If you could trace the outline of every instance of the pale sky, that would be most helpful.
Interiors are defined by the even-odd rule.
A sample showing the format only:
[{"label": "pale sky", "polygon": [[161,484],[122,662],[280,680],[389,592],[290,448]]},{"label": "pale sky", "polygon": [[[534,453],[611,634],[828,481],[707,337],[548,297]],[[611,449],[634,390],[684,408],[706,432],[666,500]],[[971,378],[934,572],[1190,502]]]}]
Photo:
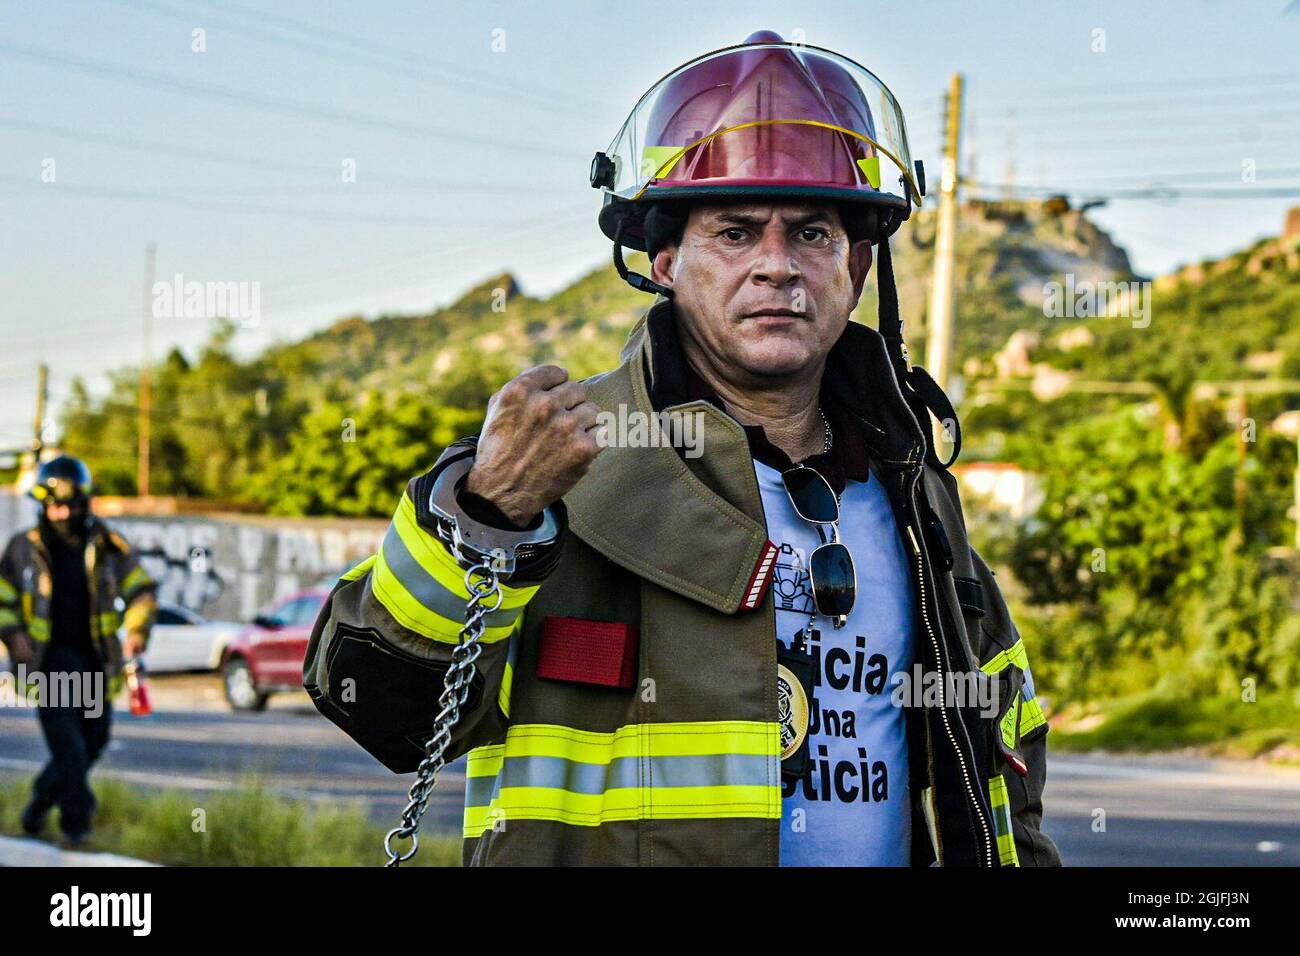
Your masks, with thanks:
[{"label": "pale sky", "polygon": [[[55,410],[78,374],[102,386],[105,371],[139,361],[145,245],[156,241],[158,277],[260,284],[262,324],[238,334],[245,353],[322,327],[343,314],[427,311],[507,268],[533,293],[548,293],[607,260],[609,247],[594,224],[600,198],[586,183],[591,154],[605,147],[644,88],[680,62],[764,28],[838,50],[871,68],[894,91],[907,117],[913,152],[937,176],[940,99],[951,73],[962,72],[968,82],[965,171],[996,185],[1010,176],[1021,191],[1051,187],[1112,200],[1094,216],[1132,254],[1137,270],[1152,275],[1276,234],[1300,187],[1300,3],[1289,0],[1146,2],[822,2],[797,11],[788,3],[663,0],[637,5],[586,2],[468,3],[212,0],[103,0],[91,2],[0,2],[0,330],[0,448],[20,446],[30,435],[36,363],[49,362]],[[211,330],[206,320],[172,319],[157,324],[154,355],[176,343],[192,353]],[[1126,198],[1121,191],[1153,186],[1236,191],[1228,197]],[[346,161],[355,161],[356,183],[342,182]],[[194,30],[204,30],[205,51],[195,52]],[[1242,184],[1243,162],[1255,170],[1255,182]]]}]

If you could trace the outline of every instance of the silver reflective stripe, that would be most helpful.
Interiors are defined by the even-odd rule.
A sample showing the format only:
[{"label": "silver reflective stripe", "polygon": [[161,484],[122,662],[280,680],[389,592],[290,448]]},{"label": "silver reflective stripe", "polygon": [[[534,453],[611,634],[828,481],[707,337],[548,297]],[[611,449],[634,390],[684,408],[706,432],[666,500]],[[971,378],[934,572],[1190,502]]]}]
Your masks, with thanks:
[{"label": "silver reflective stripe", "polygon": [[541,787],[597,796],[607,790],[648,786],[655,788],[702,786],[771,786],[770,758],[763,755],[737,754],[710,755],[655,757],[649,759],[649,773],[639,773],[639,757],[616,758],[608,764],[584,763],[557,757],[506,757],[500,772],[494,777],[469,777],[466,781],[466,806],[487,806],[503,787]]},{"label": "silver reflective stripe", "polygon": [[511,633],[508,643],[507,662],[507,666],[513,670],[517,663],[519,648],[521,642],[520,637],[520,632],[517,630]]},{"label": "silver reflective stripe", "polygon": [[[450,592],[435,580],[411,555],[394,526],[390,526],[382,545],[383,556],[388,567],[410,594],[424,607],[435,614],[454,622],[464,622],[466,610],[466,600]],[[491,628],[511,625],[523,611],[523,606],[510,609],[502,608],[485,615],[485,627]]]}]

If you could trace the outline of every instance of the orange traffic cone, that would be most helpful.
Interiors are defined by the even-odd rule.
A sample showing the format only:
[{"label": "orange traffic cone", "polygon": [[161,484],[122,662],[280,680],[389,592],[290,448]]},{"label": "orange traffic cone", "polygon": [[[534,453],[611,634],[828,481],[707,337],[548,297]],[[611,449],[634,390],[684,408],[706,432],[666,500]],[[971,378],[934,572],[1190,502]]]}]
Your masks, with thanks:
[{"label": "orange traffic cone", "polygon": [[151,716],[153,712],[150,702],[147,683],[145,679],[144,671],[138,660],[132,659],[124,667],[124,674],[129,696],[130,713],[136,717],[144,717]]}]

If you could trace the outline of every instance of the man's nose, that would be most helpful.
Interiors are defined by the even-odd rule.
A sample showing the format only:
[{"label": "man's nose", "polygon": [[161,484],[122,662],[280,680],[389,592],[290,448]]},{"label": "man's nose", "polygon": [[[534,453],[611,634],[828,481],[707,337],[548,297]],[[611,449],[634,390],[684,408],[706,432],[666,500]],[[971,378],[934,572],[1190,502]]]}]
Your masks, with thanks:
[{"label": "man's nose", "polygon": [[788,238],[783,229],[769,229],[764,232],[752,269],[752,280],[758,283],[782,287],[796,283],[801,275],[801,269],[789,246]]}]

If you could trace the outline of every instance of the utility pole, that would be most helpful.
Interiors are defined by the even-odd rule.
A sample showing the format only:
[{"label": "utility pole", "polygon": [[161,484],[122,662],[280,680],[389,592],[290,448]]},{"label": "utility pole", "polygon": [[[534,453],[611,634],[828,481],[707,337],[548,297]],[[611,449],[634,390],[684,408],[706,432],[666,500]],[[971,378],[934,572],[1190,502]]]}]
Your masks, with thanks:
[{"label": "utility pole", "polygon": [[[949,384],[955,302],[955,250],[957,223],[960,143],[963,79],[960,74],[953,74],[946,100],[946,124],[944,135],[941,184],[936,228],[934,269],[927,326],[927,356],[926,369],[938,385],[946,391]],[[934,447],[940,448],[945,439],[952,439],[944,422],[934,422]]]},{"label": "utility pole", "polygon": [[1014,200],[1016,188],[1015,184],[1016,174],[1015,166],[1016,144],[1015,112],[1013,107],[1008,113],[1008,122],[1006,142],[1006,154],[1003,171],[1002,194],[1002,200],[1007,201]]},{"label": "utility pole", "polygon": [[151,376],[152,290],[154,284],[156,265],[156,244],[150,241],[146,248],[146,258],[144,274],[142,329],[142,359],[139,394],[137,494],[146,498],[149,494],[150,466]]},{"label": "utility pole", "polygon": [[44,447],[44,440],[43,436],[48,398],[48,365],[42,362],[38,367],[37,387],[32,448],[35,464],[39,467],[40,457]]}]

